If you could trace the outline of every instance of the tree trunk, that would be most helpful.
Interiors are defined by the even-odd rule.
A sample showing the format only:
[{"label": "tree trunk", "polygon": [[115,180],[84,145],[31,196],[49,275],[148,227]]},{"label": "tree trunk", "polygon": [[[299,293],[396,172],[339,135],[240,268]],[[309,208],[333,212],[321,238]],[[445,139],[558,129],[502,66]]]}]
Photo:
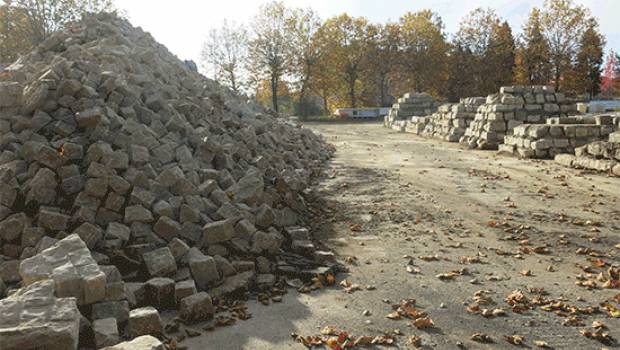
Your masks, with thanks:
[{"label": "tree trunk", "polygon": [[230,73],[230,77],[232,90],[236,93],[238,93],[238,89],[234,72],[231,71]]},{"label": "tree trunk", "polygon": [[381,100],[380,105],[381,103],[381,107],[384,107],[387,103],[386,104],[386,99],[387,91],[386,93],[387,87],[386,78],[384,75],[381,79],[381,86],[380,90]]},{"label": "tree trunk", "polygon": [[323,107],[325,115],[329,115],[328,104],[328,99],[327,94],[328,93],[324,92],[322,97],[323,101]]},{"label": "tree trunk", "polygon": [[355,81],[353,78],[349,83],[349,93],[351,108],[356,108],[356,104],[355,87]]},{"label": "tree trunk", "polygon": [[278,78],[276,75],[272,75],[271,80],[272,100],[273,107],[275,111],[275,112],[279,112],[278,103],[278,98],[277,94],[278,88]]},{"label": "tree trunk", "polygon": [[559,91],[560,83],[561,71],[561,67],[560,69],[561,62],[560,62],[556,60],[555,65],[556,65],[554,75],[554,85],[556,92]]},{"label": "tree trunk", "polygon": [[299,113],[300,113],[302,117],[306,117],[308,113],[307,112],[306,97],[307,85],[307,81],[308,80],[304,79],[300,90],[299,107]]}]

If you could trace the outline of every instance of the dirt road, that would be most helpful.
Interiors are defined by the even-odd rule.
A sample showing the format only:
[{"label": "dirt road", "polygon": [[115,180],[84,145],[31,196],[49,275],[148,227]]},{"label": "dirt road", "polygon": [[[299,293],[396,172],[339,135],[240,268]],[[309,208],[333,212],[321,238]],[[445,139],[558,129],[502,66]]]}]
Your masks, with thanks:
[{"label": "dirt road", "polygon": [[[325,199],[323,220],[314,222],[314,232],[345,261],[350,272],[337,277],[361,288],[348,294],[340,285],[307,294],[290,291],[282,302],[268,306],[250,303],[252,319],[184,342],[191,349],[304,349],[290,336],[291,332],[306,335],[320,334],[320,328],[333,325],[356,335],[378,335],[388,332],[403,334],[395,336],[399,348],[414,348],[406,342],[412,334],[421,337],[422,349],[505,349],[516,348],[503,337],[517,335],[524,337],[524,345],[532,349],[545,344],[556,349],[589,349],[614,348],[618,343],[605,337],[620,338],[620,318],[610,317],[620,305],[620,286],[610,290],[608,268],[620,265],[620,185],[620,179],[592,174],[582,174],[547,161],[526,161],[498,156],[493,152],[464,150],[457,145],[394,132],[375,124],[306,124],[338,148],[328,176],[316,189]],[[428,314],[435,326],[422,329],[412,326],[412,318],[388,319],[393,304],[408,298],[415,298],[417,310]],[[470,339],[477,332],[490,336],[493,342],[486,344]],[[604,327],[592,328],[593,321],[600,321]],[[581,334],[582,329],[589,331],[591,339]],[[609,299],[610,310],[600,306]]]}]

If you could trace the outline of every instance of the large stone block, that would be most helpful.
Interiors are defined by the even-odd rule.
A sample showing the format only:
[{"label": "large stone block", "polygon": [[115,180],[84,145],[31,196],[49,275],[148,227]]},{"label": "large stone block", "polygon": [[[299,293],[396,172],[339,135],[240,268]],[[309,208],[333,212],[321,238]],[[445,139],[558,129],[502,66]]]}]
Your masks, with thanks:
[{"label": "large stone block", "polygon": [[81,316],[74,298],[55,298],[54,281],[49,280],[35,282],[19,290],[8,298],[0,300],[0,349],[7,350],[44,349],[49,350],[75,350],[78,346],[80,320]]},{"label": "large stone block", "polygon": [[75,297],[80,305],[93,303],[104,299],[106,291],[106,276],[95,261],[86,245],[77,234],[72,234],[36,255],[22,261],[19,267],[19,272],[26,286],[40,280],[49,279],[54,280],[57,297]]}]

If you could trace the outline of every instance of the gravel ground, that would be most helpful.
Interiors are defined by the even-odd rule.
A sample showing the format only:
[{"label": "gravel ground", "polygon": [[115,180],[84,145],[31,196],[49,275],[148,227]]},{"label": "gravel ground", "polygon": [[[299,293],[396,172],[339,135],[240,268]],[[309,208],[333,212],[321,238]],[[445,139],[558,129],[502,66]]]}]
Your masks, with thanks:
[{"label": "gravel ground", "polygon": [[[319,335],[323,327],[331,325],[357,336],[393,334],[397,348],[415,348],[407,342],[411,336],[419,336],[422,349],[508,349],[518,347],[506,341],[505,336],[523,336],[525,347],[532,348],[545,344],[554,349],[597,349],[618,347],[614,339],[608,344],[581,335],[583,329],[599,336],[608,333],[610,338],[620,338],[620,318],[613,318],[601,304],[607,302],[620,310],[620,287],[604,289],[609,269],[620,266],[620,179],[563,168],[550,161],[526,161],[498,156],[493,152],[464,150],[458,145],[397,133],[383,128],[377,123],[313,123],[304,125],[322,134],[338,149],[327,176],[315,189],[323,201],[314,204],[318,213],[313,222],[315,234],[348,266],[349,274],[339,274],[335,285],[307,294],[291,290],[281,303],[264,306],[255,302],[248,303],[252,319],[183,341],[189,349],[304,349],[290,334]],[[420,329],[413,325],[414,318],[389,319],[393,305],[404,299],[415,299],[417,310],[428,314],[435,325]],[[475,332],[489,335],[493,342],[485,344],[470,339]],[[347,293],[346,286],[359,286],[360,290]],[[595,321],[601,322],[604,328],[592,328]]]}]

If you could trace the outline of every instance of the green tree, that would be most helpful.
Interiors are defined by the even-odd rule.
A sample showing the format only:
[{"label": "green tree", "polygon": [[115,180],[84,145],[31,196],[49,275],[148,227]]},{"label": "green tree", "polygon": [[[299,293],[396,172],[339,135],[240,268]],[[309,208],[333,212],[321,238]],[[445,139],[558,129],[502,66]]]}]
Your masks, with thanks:
[{"label": "green tree", "polygon": [[601,90],[601,78],[605,40],[602,35],[598,30],[598,24],[595,19],[590,19],[588,26],[583,34],[581,39],[575,67],[575,72],[577,79],[577,84],[576,88],[578,93],[586,93],[590,99],[594,98]]}]

